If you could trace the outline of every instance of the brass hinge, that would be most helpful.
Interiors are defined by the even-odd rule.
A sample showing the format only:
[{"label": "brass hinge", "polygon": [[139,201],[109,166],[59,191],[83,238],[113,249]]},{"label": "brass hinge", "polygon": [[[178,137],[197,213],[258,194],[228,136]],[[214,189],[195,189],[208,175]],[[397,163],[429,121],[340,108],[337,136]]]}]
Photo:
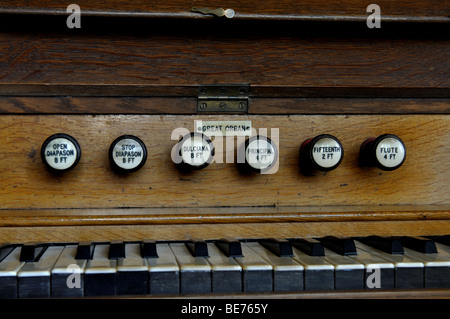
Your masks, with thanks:
[{"label": "brass hinge", "polygon": [[200,8],[192,7],[191,10],[193,12],[202,13],[200,14],[209,15],[213,15],[217,17],[221,17],[232,18],[235,16],[235,11],[232,9],[227,9],[219,8],[215,9],[205,8]]},{"label": "brass hinge", "polygon": [[201,85],[198,90],[197,112],[207,113],[205,112],[217,113],[248,113],[249,97],[249,85],[229,85],[225,86],[217,85]]}]

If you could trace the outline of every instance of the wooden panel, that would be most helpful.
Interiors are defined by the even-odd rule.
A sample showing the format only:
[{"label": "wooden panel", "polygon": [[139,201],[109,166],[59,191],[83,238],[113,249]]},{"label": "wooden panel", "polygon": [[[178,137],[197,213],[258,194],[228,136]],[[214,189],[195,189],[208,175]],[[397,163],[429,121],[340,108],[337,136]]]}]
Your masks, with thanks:
[{"label": "wooden panel", "polygon": [[221,224],[234,223],[238,224],[251,223],[277,223],[322,222],[387,221],[450,220],[450,205],[430,205],[426,206],[308,206],[286,207],[235,207],[155,208],[124,208],[63,209],[15,210],[0,210],[0,225],[4,227],[57,226],[81,226],[104,225],[165,225],[188,224]]},{"label": "wooden panel", "polygon": [[161,24],[147,25],[143,23],[128,29],[128,33],[118,28],[123,24],[110,22],[100,28],[93,26],[74,33],[66,29],[64,21],[56,21],[40,31],[40,23],[36,20],[36,30],[15,30],[14,26],[22,24],[3,22],[0,38],[0,95],[107,95],[196,96],[198,84],[226,84],[249,83],[253,96],[351,97],[363,92],[366,96],[389,97],[448,97],[450,89],[448,54],[450,45],[449,36],[438,36],[441,29],[424,31],[418,28],[413,35],[420,34],[417,38],[411,38],[411,29],[390,35],[390,27],[386,28],[387,37],[383,38],[369,34],[365,27],[359,31],[343,31],[348,37],[333,29],[328,33],[319,30],[320,35],[302,33],[301,26],[287,25],[282,28],[286,33],[252,25],[240,25],[228,26],[209,24],[192,26]]},{"label": "wooden panel", "polygon": [[[104,113],[125,114],[195,114],[197,111],[197,98],[190,98],[126,97],[119,98],[115,97],[70,97],[62,96],[57,98],[53,97],[0,97],[0,113],[39,113],[44,114],[48,113],[59,114],[100,114]],[[444,102],[436,101],[423,103],[423,107],[437,110],[450,109],[450,105]]]},{"label": "wooden panel", "polygon": [[[141,16],[154,17],[203,18],[202,14],[195,14],[191,12],[191,7],[226,8],[233,8],[236,12],[235,18],[258,19],[291,19],[314,20],[363,20],[367,18],[366,7],[373,2],[358,0],[326,0],[316,1],[308,0],[299,2],[291,0],[265,1],[248,1],[244,2],[235,0],[194,1],[196,2],[177,0],[166,1],[160,0],[149,2],[134,0],[117,0],[103,1],[78,0],[77,4],[81,7],[83,13],[87,15]],[[381,8],[383,18],[389,21],[448,21],[449,4],[445,1],[431,0],[423,2],[416,0],[401,0],[393,2],[388,0],[380,0],[376,2]],[[23,0],[3,0],[0,6],[0,13],[34,13],[59,14],[66,15],[67,2],[46,0],[35,1]]]},{"label": "wooden panel", "polygon": [[[54,97],[36,97],[12,96],[4,97],[0,96],[0,113],[10,113],[25,114],[29,113],[46,114],[134,114],[197,114],[197,98],[192,98],[124,97],[72,97],[68,96]],[[344,98],[339,99],[315,98],[251,98],[249,108],[249,114],[378,114],[420,114],[427,113],[446,114],[450,113],[450,99],[380,99]]]},{"label": "wooden panel", "polygon": [[[450,137],[449,116],[429,115],[379,115],[279,116],[190,116],[157,115],[63,116],[58,115],[28,116],[3,115],[1,119],[0,138],[2,145],[0,156],[0,183],[1,209],[60,208],[172,207],[263,206],[345,206],[349,212],[354,205],[372,206],[387,205],[448,205],[450,201],[449,195],[450,163],[446,160],[450,145],[446,144]],[[251,120],[255,128],[280,128],[280,165],[277,173],[270,175],[241,174],[232,163],[214,163],[202,171],[186,173],[177,170],[171,159],[170,152],[175,142],[171,140],[171,131],[180,126],[192,131],[195,119],[210,120]],[[298,151],[300,144],[306,139],[322,133],[333,134],[341,140],[345,151],[344,159],[339,169],[326,173],[318,173],[313,176],[304,176],[299,172]],[[366,138],[377,136],[387,132],[398,135],[404,140],[408,151],[406,162],[400,169],[392,172],[383,172],[375,168],[359,168],[358,163],[359,146]],[[75,137],[82,147],[82,159],[76,168],[60,176],[54,176],[45,170],[39,155],[40,146],[48,136],[58,132],[65,132]],[[149,151],[148,163],[141,170],[128,176],[120,176],[112,172],[108,162],[107,151],[111,142],[121,134],[133,134],[139,136],[146,144]],[[216,159],[225,158],[218,148]]]},{"label": "wooden panel", "polygon": [[333,235],[338,237],[379,235],[384,236],[400,236],[405,235],[412,236],[445,235],[450,233],[450,220],[441,221],[388,221],[354,222],[270,223],[251,223],[241,224],[237,223],[221,224],[185,224],[163,225],[127,225],[105,226],[98,225],[90,226],[61,226],[29,227],[0,227],[0,236],[3,242],[19,243],[32,242],[67,242],[90,241],[109,241],[116,240],[133,241],[146,239],[163,240],[185,240],[202,238],[206,240],[210,239],[231,238],[253,239],[270,237],[283,238],[304,237],[309,238]]}]

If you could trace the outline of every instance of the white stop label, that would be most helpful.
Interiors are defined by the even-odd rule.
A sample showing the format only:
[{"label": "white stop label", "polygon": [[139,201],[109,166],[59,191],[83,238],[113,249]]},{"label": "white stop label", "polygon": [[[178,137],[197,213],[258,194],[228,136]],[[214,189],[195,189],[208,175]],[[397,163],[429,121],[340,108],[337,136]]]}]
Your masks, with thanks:
[{"label": "white stop label", "polygon": [[70,168],[76,162],[78,154],[77,149],[73,142],[68,139],[64,138],[55,138],[50,141],[46,146],[44,150],[44,157],[47,164],[52,168],[56,170],[65,170]]},{"label": "white stop label", "polygon": [[311,150],[313,159],[315,163],[321,167],[325,168],[329,168],[333,167],[338,164],[342,157],[342,148],[340,144],[335,140],[329,137],[325,137],[320,139],[313,145]]},{"label": "white stop label", "polygon": [[391,168],[399,165],[403,162],[406,152],[403,143],[397,139],[390,137],[381,140],[378,144],[376,148],[376,157],[379,163],[385,167]]},{"label": "white stop label", "polygon": [[183,138],[180,150],[183,162],[192,166],[201,166],[208,162],[212,160],[212,155],[213,147],[211,143],[200,135],[195,135],[193,136],[185,137]]},{"label": "white stop label", "polygon": [[141,164],[145,157],[143,148],[139,142],[133,139],[129,138],[125,138],[119,140],[114,146],[111,152],[112,158],[115,164],[119,167],[125,170],[132,170],[136,168]]},{"label": "white stop label", "polygon": [[276,150],[271,142],[265,139],[256,138],[250,141],[247,146],[245,152],[246,160],[249,165],[253,168],[259,170],[263,170],[273,165],[277,158]]}]

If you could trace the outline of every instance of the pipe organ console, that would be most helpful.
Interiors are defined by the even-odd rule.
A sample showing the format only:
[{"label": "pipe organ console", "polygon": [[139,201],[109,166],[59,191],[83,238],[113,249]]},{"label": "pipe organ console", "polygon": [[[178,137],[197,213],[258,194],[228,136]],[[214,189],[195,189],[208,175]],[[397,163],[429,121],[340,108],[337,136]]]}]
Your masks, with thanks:
[{"label": "pipe organ console", "polygon": [[450,297],[450,72],[449,3],[444,1],[378,0],[375,7],[361,0],[295,1],[183,1],[96,1],[4,0],[0,5],[0,292],[1,298],[127,296],[242,296],[250,294],[278,297]]}]

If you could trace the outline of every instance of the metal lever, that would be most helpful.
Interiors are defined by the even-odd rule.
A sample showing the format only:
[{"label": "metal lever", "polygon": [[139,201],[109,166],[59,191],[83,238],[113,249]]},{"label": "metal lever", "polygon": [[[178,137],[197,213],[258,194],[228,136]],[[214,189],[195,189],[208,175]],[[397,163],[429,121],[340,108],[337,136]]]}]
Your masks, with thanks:
[{"label": "metal lever", "polygon": [[232,9],[227,9],[219,8],[215,9],[205,8],[196,8],[194,7],[190,9],[193,12],[198,12],[204,14],[210,14],[214,15],[218,17],[222,17],[224,16],[227,18],[233,18],[235,14],[235,11]]}]

